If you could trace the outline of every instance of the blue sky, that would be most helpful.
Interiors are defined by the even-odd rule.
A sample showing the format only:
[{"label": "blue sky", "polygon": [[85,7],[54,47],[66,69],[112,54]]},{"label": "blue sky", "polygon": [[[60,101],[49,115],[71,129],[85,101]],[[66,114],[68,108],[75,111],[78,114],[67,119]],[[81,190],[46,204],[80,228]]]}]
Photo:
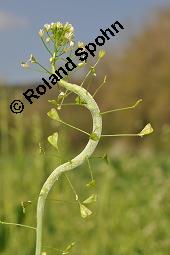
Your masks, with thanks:
[{"label": "blue sky", "polygon": [[124,25],[126,25],[126,29],[120,33],[125,33],[119,36],[112,43],[116,45],[122,44],[123,40],[127,40],[127,35],[133,31],[141,28],[144,23],[152,14],[157,7],[167,5],[170,1],[168,0],[118,0],[83,0],[85,1],[77,0],[62,1],[56,0],[31,0],[27,1],[15,0],[1,0],[0,7],[0,79],[12,83],[20,83],[35,80],[41,78],[42,74],[30,70],[25,70],[20,67],[20,61],[28,59],[31,52],[40,59],[43,64],[48,58],[48,56],[42,45],[37,33],[44,24],[59,21],[72,23],[75,29],[76,36],[77,40],[83,41],[87,43],[93,41],[100,33],[99,29],[109,27],[115,20],[119,20]]}]

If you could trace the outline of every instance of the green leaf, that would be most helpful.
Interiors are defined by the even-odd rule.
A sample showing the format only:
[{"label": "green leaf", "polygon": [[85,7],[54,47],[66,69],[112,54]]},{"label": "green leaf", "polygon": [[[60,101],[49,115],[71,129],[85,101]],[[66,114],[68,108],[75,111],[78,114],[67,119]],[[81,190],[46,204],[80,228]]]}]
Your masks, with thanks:
[{"label": "green leaf", "polygon": [[48,142],[57,149],[58,149],[58,133],[57,132],[52,135],[48,137]]},{"label": "green leaf", "polygon": [[53,108],[46,114],[52,119],[57,121],[61,121],[60,120],[57,110],[54,108]]},{"label": "green leaf", "polygon": [[152,133],[153,131],[153,129],[150,123],[148,124],[144,127],[144,128],[138,135],[142,137],[146,135],[148,135]]},{"label": "green leaf", "polygon": [[87,208],[87,207],[80,203],[79,202],[80,207],[81,217],[84,218],[85,218],[91,215],[92,213],[92,211]]},{"label": "green leaf", "polygon": [[96,186],[96,182],[97,181],[93,180],[85,185],[88,187],[95,187]]},{"label": "green leaf", "polygon": [[64,255],[69,254],[73,247],[75,246],[76,242],[73,242],[67,246],[65,250],[62,251],[62,255]]},{"label": "green leaf", "polygon": [[93,194],[85,200],[84,199],[83,204],[89,204],[93,202],[96,202],[97,200],[97,195],[95,194]]},{"label": "green leaf", "polygon": [[98,56],[100,59],[104,57],[106,53],[104,50],[100,50]]},{"label": "green leaf", "polygon": [[98,135],[94,132],[92,132],[91,136],[90,134],[90,139],[95,140],[93,141],[98,141],[99,139]]}]

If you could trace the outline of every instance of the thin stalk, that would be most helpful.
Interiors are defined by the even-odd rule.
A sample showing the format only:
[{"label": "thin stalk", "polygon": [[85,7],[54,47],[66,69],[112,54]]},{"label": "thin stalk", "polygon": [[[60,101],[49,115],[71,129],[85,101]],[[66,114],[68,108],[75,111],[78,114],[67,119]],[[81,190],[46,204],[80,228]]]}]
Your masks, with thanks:
[{"label": "thin stalk", "polygon": [[107,135],[101,135],[101,137],[122,137],[135,136],[139,136],[139,134],[109,134]]},{"label": "thin stalk", "polygon": [[27,228],[31,229],[36,230],[36,228],[31,226],[20,224],[8,222],[0,221],[0,224],[5,225],[11,225],[21,227]]},{"label": "thin stalk", "polygon": [[142,103],[142,99],[141,99],[137,100],[137,101],[134,105],[122,108],[115,109],[103,112],[101,112],[101,116],[102,115],[109,113],[120,111],[132,109],[136,108],[141,101]]},{"label": "thin stalk", "polygon": [[[91,74],[92,71],[91,68],[85,76],[83,80],[80,85],[80,87],[83,87],[83,85],[90,74]],[[100,60],[99,58],[94,65],[93,67],[94,69]],[[67,96],[73,93],[71,92],[70,91],[67,95]],[[87,86],[87,91],[89,87],[90,86]]]},{"label": "thin stalk", "polygon": [[46,31],[49,38],[50,38],[52,42],[56,42],[55,41],[51,36],[48,31]]},{"label": "thin stalk", "polygon": [[38,62],[35,63],[38,64],[41,68],[47,72],[47,73],[52,74],[51,72],[50,72],[43,66]]},{"label": "thin stalk", "polygon": [[87,132],[81,129],[71,125],[72,124],[69,124],[61,120],[60,121],[60,122],[67,126],[68,126],[83,133],[89,136],[91,135]]},{"label": "thin stalk", "polygon": [[[93,64],[95,65],[91,67],[94,68],[95,68],[99,62],[100,60],[100,58],[98,58],[95,64]],[[90,84],[88,84],[87,89],[88,90],[90,86]],[[90,70],[91,72],[93,71],[91,70]]]},{"label": "thin stalk", "polygon": [[50,201],[56,203],[62,203],[73,204],[77,203],[75,201],[73,202],[63,200],[53,199],[47,199],[47,201]]},{"label": "thin stalk", "polygon": [[67,175],[65,173],[65,176],[74,194],[77,202],[78,200],[79,202],[79,197],[75,189]]},{"label": "thin stalk", "polygon": [[65,103],[61,105],[64,106],[83,106],[85,105],[73,103]]},{"label": "thin stalk", "polygon": [[90,69],[87,74],[85,76],[83,80],[80,85],[82,87],[88,76],[90,75],[91,71]]},{"label": "thin stalk", "polygon": [[48,246],[44,246],[43,244],[43,248],[50,249],[61,253],[62,252],[64,251],[53,247]]},{"label": "thin stalk", "polygon": [[90,170],[91,180],[94,181],[93,173],[92,172],[92,168],[91,167],[89,158],[87,158],[87,162],[89,170]]},{"label": "thin stalk", "polygon": [[69,90],[66,89],[65,93],[62,99],[60,104],[58,105],[61,107],[64,101],[64,100],[67,96],[67,91]]},{"label": "thin stalk", "polygon": [[100,85],[96,90],[93,95],[94,98],[95,96],[102,87],[106,82],[106,76],[105,76],[103,81]]},{"label": "thin stalk", "polygon": [[52,52],[51,52],[44,41],[42,37],[41,38],[41,39],[43,43],[43,44],[51,56],[53,56]]}]

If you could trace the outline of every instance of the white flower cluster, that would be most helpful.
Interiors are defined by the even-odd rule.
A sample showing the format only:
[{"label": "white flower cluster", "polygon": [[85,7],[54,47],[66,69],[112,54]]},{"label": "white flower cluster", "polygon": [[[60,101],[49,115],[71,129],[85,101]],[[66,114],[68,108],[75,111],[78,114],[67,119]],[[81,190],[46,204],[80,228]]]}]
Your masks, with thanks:
[{"label": "white flower cluster", "polygon": [[45,24],[43,28],[39,30],[39,36],[42,37],[46,35],[47,33],[46,43],[50,42],[50,40],[57,40],[61,42],[59,43],[64,43],[68,42],[72,48],[72,46],[74,46],[73,38],[74,36],[74,30],[73,26],[69,23],[67,22],[64,24],[60,22],[53,23],[53,22],[50,24]]}]

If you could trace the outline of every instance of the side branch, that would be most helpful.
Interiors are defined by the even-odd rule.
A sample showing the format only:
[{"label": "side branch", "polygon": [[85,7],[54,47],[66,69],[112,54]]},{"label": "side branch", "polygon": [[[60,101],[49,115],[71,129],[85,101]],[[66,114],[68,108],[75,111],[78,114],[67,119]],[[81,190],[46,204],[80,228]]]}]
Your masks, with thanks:
[{"label": "side branch", "polygon": [[134,109],[139,105],[140,102],[141,104],[142,100],[143,99],[138,99],[140,100],[137,100],[135,104],[131,106],[121,108],[109,110],[104,112],[101,112],[101,116],[102,115],[109,113],[120,111]]}]

